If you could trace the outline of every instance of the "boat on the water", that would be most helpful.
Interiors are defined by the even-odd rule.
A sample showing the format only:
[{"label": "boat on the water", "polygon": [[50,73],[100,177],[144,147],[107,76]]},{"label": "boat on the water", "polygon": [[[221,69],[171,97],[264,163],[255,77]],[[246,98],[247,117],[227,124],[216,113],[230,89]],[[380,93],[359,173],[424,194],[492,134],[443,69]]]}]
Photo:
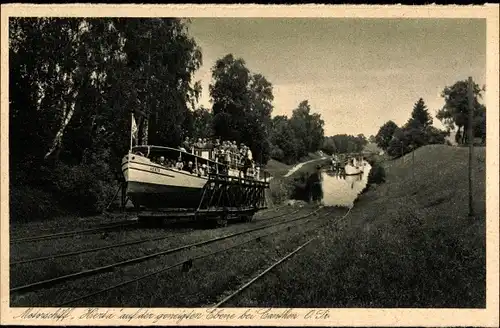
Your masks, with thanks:
[{"label": "boat on the water", "polygon": [[355,158],[351,158],[348,162],[344,167],[344,171],[346,176],[353,175],[359,175],[363,173],[364,171],[364,167],[365,165],[364,160]]},{"label": "boat on the water", "polygon": [[350,165],[352,164],[348,164],[344,166],[345,174],[346,175],[358,175],[363,173],[363,172],[358,166]]}]

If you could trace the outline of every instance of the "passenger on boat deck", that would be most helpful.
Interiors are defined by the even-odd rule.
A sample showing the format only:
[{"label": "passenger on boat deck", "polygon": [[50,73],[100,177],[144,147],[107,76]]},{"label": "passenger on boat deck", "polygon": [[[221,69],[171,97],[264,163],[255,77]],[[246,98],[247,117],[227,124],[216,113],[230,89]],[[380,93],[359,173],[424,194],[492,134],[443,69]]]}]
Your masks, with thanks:
[{"label": "passenger on boat deck", "polygon": [[181,170],[183,169],[183,162],[181,161],[177,161],[176,166],[175,165],[176,169]]},{"label": "passenger on boat deck", "polygon": [[199,171],[199,175],[203,176],[207,175],[207,168],[206,164],[203,164],[200,169]]},{"label": "passenger on boat deck", "polygon": [[159,160],[159,164],[164,165],[165,165],[165,158],[162,156],[160,156]]},{"label": "passenger on boat deck", "polygon": [[187,168],[186,166],[186,171],[190,172],[188,173],[193,173],[193,162],[189,161],[188,164]]},{"label": "passenger on boat deck", "polygon": [[210,140],[206,138],[204,138],[203,141],[204,145],[206,149],[210,149],[213,148],[213,144],[212,144],[211,140]]},{"label": "passenger on boat deck", "polygon": [[191,148],[192,148],[190,139],[188,138],[190,137],[186,137],[185,140],[182,145],[184,149],[188,152],[191,152]]},{"label": "passenger on boat deck", "polygon": [[247,148],[246,153],[247,151],[246,155],[248,159],[252,161],[253,160],[253,156],[250,148],[249,147],[245,147]]},{"label": "passenger on boat deck", "polygon": [[229,149],[226,143],[225,147],[222,148],[221,152],[222,158],[222,162],[225,164],[229,164],[230,158],[230,153]]},{"label": "passenger on boat deck", "polygon": [[198,148],[202,148],[202,140],[200,137],[194,145],[194,147]]}]

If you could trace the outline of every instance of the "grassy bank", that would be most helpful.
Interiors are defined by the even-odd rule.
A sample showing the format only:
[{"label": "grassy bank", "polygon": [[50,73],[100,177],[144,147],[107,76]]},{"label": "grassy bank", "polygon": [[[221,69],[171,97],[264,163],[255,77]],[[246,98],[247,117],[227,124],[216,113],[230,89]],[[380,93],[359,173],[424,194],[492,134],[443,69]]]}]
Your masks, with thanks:
[{"label": "grassy bank", "polygon": [[485,307],[485,149],[479,147],[475,152],[474,187],[476,218],[471,220],[467,217],[468,209],[467,149],[442,145],[433,145],[420,148],[415,151],[414,162],[412,153],[396,160],[384,162],[387,182],[369,190],[362,195],[345,221],[331,225],[322,231],[321,237],[299,255],[246,292],[235,306],[247,304],[250,300],[259,306],[296,307]]}]

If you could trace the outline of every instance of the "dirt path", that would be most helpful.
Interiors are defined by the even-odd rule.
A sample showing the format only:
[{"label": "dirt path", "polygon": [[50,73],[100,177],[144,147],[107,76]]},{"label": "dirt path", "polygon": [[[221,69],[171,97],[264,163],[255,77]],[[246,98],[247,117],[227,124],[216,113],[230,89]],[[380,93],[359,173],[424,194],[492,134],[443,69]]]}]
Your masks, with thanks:
[{"label": "dirt path", "polygon": [[287,177],[291,175],[299,169],[304,165],[309,163],[326,159],[328,157],[322,157],[320,158],[311,160],[301,163],[298,164],[291,168],[287,174],[283,177]]}]

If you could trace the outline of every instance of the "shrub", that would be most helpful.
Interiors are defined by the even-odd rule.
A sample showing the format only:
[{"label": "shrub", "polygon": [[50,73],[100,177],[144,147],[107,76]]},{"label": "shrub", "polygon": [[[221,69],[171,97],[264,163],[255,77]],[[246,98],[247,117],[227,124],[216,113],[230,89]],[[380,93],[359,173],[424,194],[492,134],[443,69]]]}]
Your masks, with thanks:
[{"label": "shrub", "polygon": [[374,164],[369,163],[373,166],[372,167],[368,176],[368,184],[380,184],[385,182],[386,180],[386,175],[384,167],[378,163],[372,163]]},{"label": "shrub", "polygon": [[284,153],[283,150],[276,146],[272,148],[270,156],[271,158],[276,160],[279,161],[283,161],[284,157]]},{"label": "shrub", "polygon": [[69,210],[74,210],[83,215],[95,214],[103,211],[115,191],[117,186],[112,180],[112,176],[110,170],[103,163],[89,164],[80,164],[75,166],[71,166],[61,163],[56,166],[54,172],[55,178],[53,183],[57,194],[60,198],[62,206]]},{"label": "shrub", "polygon": [[9,211],[11,222],[24,222],[47,219],[51,217],[63,214],[57,205],[58,203],[51,193],[37,188],[22,186],[11,185],[9,192]]}]

